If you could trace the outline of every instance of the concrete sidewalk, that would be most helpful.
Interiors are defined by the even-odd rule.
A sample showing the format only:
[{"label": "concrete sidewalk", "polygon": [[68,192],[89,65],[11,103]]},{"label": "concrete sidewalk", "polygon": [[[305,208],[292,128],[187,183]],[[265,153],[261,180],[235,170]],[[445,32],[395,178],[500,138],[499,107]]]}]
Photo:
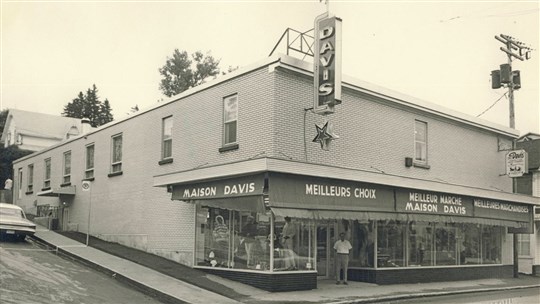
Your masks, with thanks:
[{"label": "concrete sidewalk", "polygon": [[42,227],[38,226],[34,238],[61,253],[69,256],[109,274],[119,280],[123,280],[130,284],[147,293],[152,294],[168,302],[179,303],[241,303],[237,301],[170,277],[148,268],[127,260],[122,259],[85,245]]},{"label": "concrete sidewalk", "polygon": [[288,303],[368,303],[400,300],[421,297],[503,290],[527,288],[539,288],[540,294],[540,277],[522,275],[518,278],[492,279],[414,284],[379,285],[360,282],[349,282],[348,286],[335,284],[334,280],[319,280],[317,290],[289,292],[268,292],[243,284],[212,275],[205,275],[209,282],[225,286],[238,293],[229,298],[194,285],[185,282],[136,263],[132,262],[93,248],[42,227],[39,226],[34,238],[61,253],[69,256],[139,288],[148,294],[152,294],[163,300],[173,303]]}]

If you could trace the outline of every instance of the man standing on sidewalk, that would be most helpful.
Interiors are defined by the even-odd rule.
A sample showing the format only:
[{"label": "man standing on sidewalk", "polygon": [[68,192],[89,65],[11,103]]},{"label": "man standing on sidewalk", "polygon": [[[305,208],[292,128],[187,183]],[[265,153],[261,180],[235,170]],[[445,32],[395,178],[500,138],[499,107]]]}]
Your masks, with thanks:
[{"label": "man standing on sidewalk", "polygon": [[349,258],[349,253],[352,246],[349,241],[345,239],[345,233],[341,231],[340,235],[340,239],[335,242],[334,248],[336,251],[336,284],[339,285],[340,283],[340,271],[343,270],[343,283],[348,286],[347,277]]}]

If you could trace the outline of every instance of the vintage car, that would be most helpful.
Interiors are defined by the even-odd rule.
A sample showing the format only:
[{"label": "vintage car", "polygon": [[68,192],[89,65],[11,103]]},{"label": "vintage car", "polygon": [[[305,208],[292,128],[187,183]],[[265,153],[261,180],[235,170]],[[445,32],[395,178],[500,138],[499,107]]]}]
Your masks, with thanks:
[{"label": "vintage car", "polygon": [[25,239],[27,235],[33,235],[36,229],[36,225],[32,222],[26,218],[24,211],[18,206],[10,204],[0,203],[0,240],[8,239],[19,240],[21,241]]}]

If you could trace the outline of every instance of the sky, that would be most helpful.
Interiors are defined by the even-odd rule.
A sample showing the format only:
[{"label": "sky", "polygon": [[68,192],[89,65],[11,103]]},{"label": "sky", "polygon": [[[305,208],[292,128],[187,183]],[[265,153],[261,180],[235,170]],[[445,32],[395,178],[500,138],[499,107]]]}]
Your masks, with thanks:
[{"label": "sky", "polygon": [[[115,119],[123,118],[135,104],[142,110],[165,98],[159,89],[160,75],[158,70],[177,48],[191,53],[201,51],[221,60],[220,68],[225,71],[230,66],[246,66],[267,58],[284,31],[289,28],[304,32],[313,28],[314,17],[326,11],[326,5],[317,0],[301,1],[1,1],[0,109],[11,108],[60,115],[65,105],[95,84],[101,100],[109,99]],[[522,88],[515,92],[515,122],[522,135],[529,132],[540,133],[539,58],[539,1],[347,1],[329,0],[330,13],[342,19],[342,67],[343,74],[473,116],[502,125],[509,126],[509,104],[505,89],[492,89],[490,72],[509,60],[499,48],[504,45],[493,37],[502,34],[512,36],[534,49],[529,60],[512,62],[513,70],[520,70]],[[277,52],[285,52],[285,47],[280,47]]]}]

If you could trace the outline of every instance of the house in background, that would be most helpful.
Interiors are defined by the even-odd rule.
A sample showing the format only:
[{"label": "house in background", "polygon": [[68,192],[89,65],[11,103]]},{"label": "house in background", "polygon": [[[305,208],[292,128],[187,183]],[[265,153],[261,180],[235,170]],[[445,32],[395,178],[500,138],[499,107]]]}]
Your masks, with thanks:
[{"label": "house in background", "polygon": [[[517,139],[516,148],[525,150],[528,154],[528,173],[517,179],[516,188],[516,192],[518,193],[540,197],[540,134],[534,133],[528,133]],[[519,270],[521,273],[540,275],[540,208],[536,206],[534,221],[535,221],[534,234],[520,234],[518,238]]]},{"label": "house in background", "polygon": [[33,151],[38,151],[84,133],[91,128],[89,121],[83,119],[66,117],[14,109],[10,109],[6,121],[0,142],[6,147],[16,145],[21,149]]}]

